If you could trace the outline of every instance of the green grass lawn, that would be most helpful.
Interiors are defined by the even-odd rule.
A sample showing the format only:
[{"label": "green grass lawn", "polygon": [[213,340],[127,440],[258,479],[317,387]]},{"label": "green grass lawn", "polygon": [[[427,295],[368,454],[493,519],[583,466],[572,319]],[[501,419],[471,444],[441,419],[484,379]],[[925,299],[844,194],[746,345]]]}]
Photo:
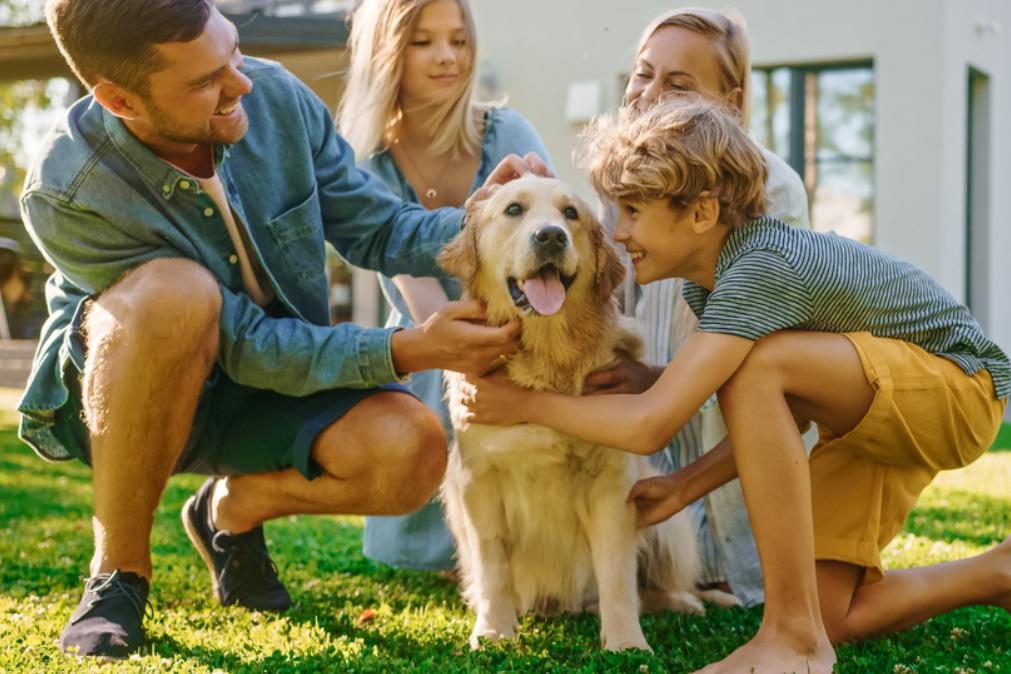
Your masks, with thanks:
[{"label": "green grass lawn", "polygon": [[[211,598],[206,570],[188,542],[177,516],[183,502],[202,481],[194,476],[173,478],[158,513],[152,542],[156,572],[152,593],[155,614],[147,620],[148,643],[142,654],[122,663],[101,666],[62,655],[56,647],[57,636],[78,601],[90,551],[90,482],[87,468],[75,463],[47,464],[19,443],[8,424],[0,434],[0,672],[429,672],[686,672],[720,658],[745,641],[758,626],[762,610],[710,610],[705,618],[668,614],[643,617],[644,630],[656,653],[606,654],[598,649],[596,616],[523,619],[519,642],[471,654],[465,644],[472,619],[449,582],[431,573],[395,571],[369,562],[360,553],[361,519],[353,517],[293,517],[266,525],[270,547],[296,603],[283,618],[218,607]],[[886,565],[900,567],[950,560],[978,553],[1011,534],[1011,451],[992,451],[966,470],[939,476],[886,554]],[[1011,672],[1011,617],[1001,609],[961,609],[901,635],[839,649],[839,673]]]}]

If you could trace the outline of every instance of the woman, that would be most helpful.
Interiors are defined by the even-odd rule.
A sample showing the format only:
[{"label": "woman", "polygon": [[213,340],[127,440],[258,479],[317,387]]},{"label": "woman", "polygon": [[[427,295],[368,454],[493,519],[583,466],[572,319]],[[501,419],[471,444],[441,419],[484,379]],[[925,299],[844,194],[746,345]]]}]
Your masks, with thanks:
[{"label": "woman", "polygon": [[[665,97],[687,92],[718,100],[739,111],[740,124],[747,128],[750,93],[750,57],[746,30],[742,22],[710,9],[686,8],[669,11],[657,17],[644,29],[622,103],[636,111],[644,111]],[[762,578],[740,489],[736,482],[714,492],[693,506],[703,560],[703,582],[717,587],[726,584],[746,606],[762,602]],[[625,296],[634,300],[635,315],[645,337],[645,363],[625,360],[613,370],[592,376],[586,381],[590,392],[641,392],[650,386],[697,325],[697,320],[681,296],[681,280],[667,279],[639,287],[637,299],[632,291]],[[653,464],[667,473],[685,466],[721,440],[727,431],[713,400],[674,439],[667,451],[653,455]],[[769,214],[791,225],[808,228],[807,196],[800,178],[781,158],[762,148],[769,176],[766,186]],[[611,208],[604,216],[612,230],[617,217]]]},{"label": "woman", "polygon": [[[534,128],[515,112],[475,101],[476,36],[472,13],[466,0],[364,0],[351,16],[350,63],[347,88],[337,114],[339,129],[362,160],[360,165],[380,177],[400,198],[431,208],[461,206],[505,155],[535,153],[546,159],[546,152]],[[440,504],[433,501],[417,512],[406,516],[365,518],[364,553],[372,559],[403,568],[438,570],[453,569],[453,541],[444,523]],[[410,326],[421,322],[450,298],[458,298],[461,290],[455,280],[401,276],[390,278],[380,276],[380,283],[391,308],[388,326]],[[451,430],[442,396],[442,372],[427,371],[413,376],[408,386],[439,415],[448,434]]]}]

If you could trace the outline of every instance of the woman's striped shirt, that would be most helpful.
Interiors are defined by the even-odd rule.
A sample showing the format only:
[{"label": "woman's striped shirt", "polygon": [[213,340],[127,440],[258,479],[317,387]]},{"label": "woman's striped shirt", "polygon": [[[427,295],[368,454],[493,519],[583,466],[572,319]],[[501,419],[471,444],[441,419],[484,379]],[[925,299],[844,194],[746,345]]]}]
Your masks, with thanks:
[{"label": "woman's striped shirt", "polygon": [[992,375],[996,398],[1006,398],[1011,390],[1011,364],[1000,348],[986,337],[971,312],[925,272],[882,251],[838,235],[791,228],[776,219],[766,218],[751,222],[730,234],[720,254],[715,271],[715,287],[711,292],[691,281],[684,282],[683,296],[699,318],[699,330],[757,340],[776,331],[788,329],[841,333],[865,331],[879,337],[900,339],[914,344],[933,354],[952,360],[970,375],[984,368]]}]

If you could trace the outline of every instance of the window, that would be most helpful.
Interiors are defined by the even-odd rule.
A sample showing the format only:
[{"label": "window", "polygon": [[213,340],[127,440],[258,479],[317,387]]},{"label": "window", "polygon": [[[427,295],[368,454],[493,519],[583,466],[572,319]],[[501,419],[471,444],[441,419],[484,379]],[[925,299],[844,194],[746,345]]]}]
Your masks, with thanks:
[{"label": "window", "polygon": [[867,243],[873,242],[874,77],[872,65],[865,63],[827,66],[818,66],[755,68],[752,73],[751,134],[759,142],[785,159],[801,176],[808,194],[813,229],[831,231]]}]

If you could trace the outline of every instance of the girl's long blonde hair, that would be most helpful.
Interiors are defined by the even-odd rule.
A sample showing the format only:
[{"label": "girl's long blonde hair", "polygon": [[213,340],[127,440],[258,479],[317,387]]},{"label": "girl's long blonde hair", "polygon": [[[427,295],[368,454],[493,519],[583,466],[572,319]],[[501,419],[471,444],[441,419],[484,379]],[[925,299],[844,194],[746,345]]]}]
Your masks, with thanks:
[{"label": "girl's long blonde hair", "polygon": [[[433,0],[362,0],[350,16],[351,27],[349,40],[350,60],[347,75],[347,85],[336,114],[338,129],[351,145],[357,156],[363,158],[389,147],[396,127],[403,113],[399,97],[405,50],[422,9]],[[481,143],[481,132],[472,113],[476,64],[476,30],[472,13],[467,0],[455,0],[461,10],[467,38],[468,63],[461,70],[462,76],[456,96],[442,102],[432,102],[426,129],[434,136],[429,150],[436,155],[450,153],[453,159],[476,152]]]},{"label": "girl's long blonde hair", "polygon": [[666,26],[675,26],[697,33],[712,40],[716,48],[723,92],[727,93],[738,86],[741,90],[740,123],[747,130],[750,111],[750,51],[745,19],[740,13],[733,11],[726,13],[704,8],[686,7],[669,11],[655,18],[642,33],[636,52],[637,59],[652,35],[659,29]]}]

